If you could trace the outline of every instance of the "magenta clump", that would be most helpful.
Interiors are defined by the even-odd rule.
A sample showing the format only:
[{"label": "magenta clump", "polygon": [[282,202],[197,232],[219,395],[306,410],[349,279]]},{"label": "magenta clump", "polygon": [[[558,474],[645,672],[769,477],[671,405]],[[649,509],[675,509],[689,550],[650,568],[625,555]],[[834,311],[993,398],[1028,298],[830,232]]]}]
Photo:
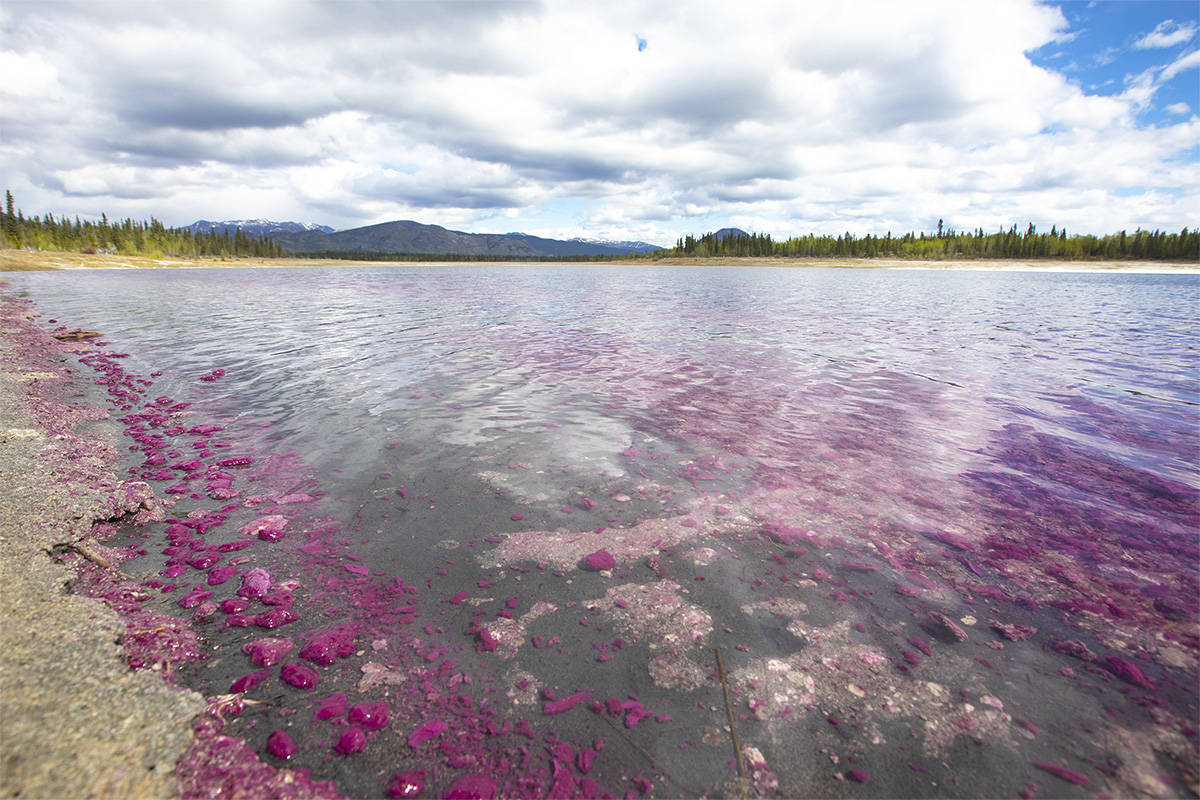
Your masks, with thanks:
[{"label": "magenta clump", "polygon": [[569,696],[545,702],[543,706],[543,715],[553,715],[562,713],[591,698],[593,693],[590,689]]},{"label": "magenta clump", "polygon": [[911,644],[927,656],[932,656],[932,651],[929,645],[922,639],[914,635],[909,637],[908,641]]},{"label": "magenta clump", "polygon": [[298,752],[297,747],[289,734],[282,730],[276,729],[268,736],[266,746],[268,752],[277,758],[285,760],[289,759]]},{"label": "magenta clump", "polygon": [[217,462],[217,465],[223,467],[244,466],[253,463],[253,458],[243,456],[241,457],[233,457],[221,460]]},{"label": "magenta clump", "polygon": [[250,601],[246,599],[238,597],[231,597],[224,600],[220,603],[220,608],[223,613],[230,614],[239,613],[246,610],[250,606]]},{"label": "magenta clump", "polygon": [[869,775],[861,769],[852,769],[847,773],[847,777],[857,782],[864,783],[869,781]]},{"label": "magenta clump", "polygon": [[444,791],[441,796],[442,800],[494,800],[497,788],[497,780],[490,776],[479,774],[471,774],[459,778]]},{"label": "magenta clump", "polygon": [[949,546],[962,551],[969,551],[974,549],[973,543],[968,539],[961,535],[946,531],[940,531],[928,535],[932,539]]},{"label": "magenta clump", "polygon": [[374,731],[383,729],[388,723],[388,710],[386,702],[381,700],[373,703],[363,703],[357,704],[350,709],[349,718],[350,722],[360,725],[365,729]]},{"label": "magenta clump", "polygon": [[236,566],[225,565],[214,567],[210,569],[207,582],[209,586],[214,586],[222,584],[237,574],[238,570]]},{"label": "magenta clump", "polygon": [[1154,685],[1136,665],[1118,656],[1111,655],[1105,658],[1105,666],[1116,676],[1129,683],[1145,689],[1153,689]]},{"label": "magenta clump", "polygon": [[294,648],[294,644],[291,639],[283,637],[262,637],[245,644],[241,647],[254,664],[263,667],[269,667],[281,661],[284,656]]},{"label": "magenta clump", "polygon": [[428,740],[436,737],[442,734],[448,727],[447,723],[441,720],[427,720],[421,724],[410,733],[407,740],[410,747],[416,749],[419,745]]},{"label": "magenta clump", "polygon": [[338,626],[316,632],[300,652],[301,657],[314,663],[325,665],[332,664],[338,657],[346,657],[352,654],[354,650],[354,631],[346,626]]},{"label": "magenta clump", "polygon": [[212,593],[202,589],[201,587],[196,587],[179,599],[178,604],[185,609],[190,609],[195,607],[212,597]]},{"label": "magenta clump", "polygon": [[361,751],[365,748],[366,740],[365,734],[361,728],[357,726],[351,726],[342,733],[334,748],[339,753],[346,755],[354,754]]},{"label": "magenta clump", "polygon": [[300,662],[288,662],[281,667],[281,678],[291,685],[301,689],[311,689],[320,682],[320,677],[316,670]]},{"label": "magenta clump", "polygon": [[337,692],[319,702],[315,710],[314,719],[319,720],[323,720],[341,716],[346,710],[348,701],[346,692]]},{"label": "magenta clump", "polygon": [[243,676],[232,683],[230,689],[230,693],[243,693],[251,690],[264,681],[270,676],[270,670],[264,669]]},{"label": "magenta clump", "polygon": [[416,798],[424,795],[425,785],[425,769],[413,769],[395,773],[390,780],[387,790],[389,796],[395,798]]},{"label": "magenta clump", "polygon": [[1038,768],[1050,773],[1068,782],[1085,787],[1090,785],[1090,780],[1081,774],[1069,769],[1049,762],[1036,761],[1032,764]]},{"label": "magenta clump", "polygon": [[237,592],[238,595],[246,598],[255,599],[263,597],[271,587],[271,577],[266,571],[260,568],[255,568],[247,571],[243,576],[241,585]]},{"label": "magenta clump", "polygon": [[612,570],[615,566],[615,559],[613,555],[606,550],[600,549],[586,556],[583,560],[582,564],[583,568],[593,571]]},{"label": "magenta clump", "polygon": [[276,606],[267,611],[257,615],[254,617],[256,626],[268,629],[272,629],[295,621],[299,619],[298,615],[288,608],[281,606]]}]

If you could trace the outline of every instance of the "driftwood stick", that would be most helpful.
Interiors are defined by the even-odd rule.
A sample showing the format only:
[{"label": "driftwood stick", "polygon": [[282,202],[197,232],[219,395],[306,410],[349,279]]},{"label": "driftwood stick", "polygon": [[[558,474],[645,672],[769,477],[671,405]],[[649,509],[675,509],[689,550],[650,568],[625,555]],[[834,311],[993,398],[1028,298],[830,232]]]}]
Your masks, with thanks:
[{"label": "driftwood stick", "polygon": [[724,694],[724,698],[730,725],[731,738],[735,751],[739,777],[746,778],[745,765],[728,688],[727,679],[720,648],[715,647],[716,660]]},{"label": "driftwood stick", "polygon": [[663,775],[666,780],[681,789],[687,791],[687,787],[684,786],[672,777],[670,773],[665,770],[647,750],[628,734],[607,717],[602,714],[597,715],[632,746],[642,754],[659,773]]},{"label": "driftwood stick", "polygon": [[133,581],[132,577],[117,569],[116,566],[100,553],[92,549],[87,543],[81,542],[77,542],[68,548],[73,551],[85,559],[103,568],[111,570],[121,577]]}]

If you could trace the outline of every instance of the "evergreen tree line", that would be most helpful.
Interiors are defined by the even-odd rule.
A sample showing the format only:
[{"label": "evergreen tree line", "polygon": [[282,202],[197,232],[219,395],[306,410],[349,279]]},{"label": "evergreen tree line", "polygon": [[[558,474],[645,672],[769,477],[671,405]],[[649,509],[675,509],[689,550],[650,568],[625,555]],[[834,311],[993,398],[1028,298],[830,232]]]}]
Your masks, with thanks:
[{"label": "evergreen tree line", "polygon": [[130,218],[120,221],[110,221],[105,215],[97,222],[51,215],[25,217],[22,211],[14,209],[15,201],[10,191],[6,191],[5,205],[0,223],[0,246],[23,249],[71,251],[87,253],[116,253],[149,257],[246,256],[273,258],[284,256],[282,248],[268,238],[248,236],[239,230],[232,234],[214,231],[197,233],[188,229],[169,228],[153,217],[148,221],[135,221]]},{"label": "evergreen tree line", "polygon": [[1090,259],[1191,261],[1200,260],[1200,229],[1183,229],[1178,233],[1137,230],[1131,234],[1124,231],[1104,236],[1068,235],[1066,230],[1052,227],[1049,233],[1039,233],[1031,222],[1023,233],[1014,225],[1008,230],[987,234],[980,228],[970,232],[945,230],[940,220],[937,233],[916,233],[856,236],[849,232],[837,236],[812,234],[776,242],[768,235],[728,235],[718,239],[712,232],[697,238],[690,235],[679,239],[674,248],[655,252],[656,257],[684,256],[691,257],[752,256],[834,258],[965,259]]}]

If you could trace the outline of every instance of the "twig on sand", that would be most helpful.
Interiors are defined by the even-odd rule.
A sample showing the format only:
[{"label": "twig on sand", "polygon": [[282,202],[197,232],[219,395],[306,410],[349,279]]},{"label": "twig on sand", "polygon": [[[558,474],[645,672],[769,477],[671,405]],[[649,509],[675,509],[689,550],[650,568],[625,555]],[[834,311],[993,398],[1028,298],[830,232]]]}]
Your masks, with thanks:
[{"label": "twig on sand", "polygon": [[681,789],[688,791],[687,787],[682,784],[663,768],[650,753],[628,734],[603,714],[599,714],[598,716],[619,734],[632,746],[637,750],[649,761],[656,771],[663,775],[666,780]]},{"label": "twig on sand", "polygon": [[103,568],[109,569],[115,572],[122,577],[128,580],[133,580],[132,577],[116,569],[115,565],[98,552],[90,548],[86,543],[81,542],[77,542],[69,546],[69,549],[73,551],[87,560]]},{"label": "twig on sand", "polygon": [[725,703],[729,721],[732,741],[735,751],[739,777],[744,779],[746,775],[745,765],[733,710],[730,699],[726,675],[720,648],[715,648],[717,666],[723,689]]}]

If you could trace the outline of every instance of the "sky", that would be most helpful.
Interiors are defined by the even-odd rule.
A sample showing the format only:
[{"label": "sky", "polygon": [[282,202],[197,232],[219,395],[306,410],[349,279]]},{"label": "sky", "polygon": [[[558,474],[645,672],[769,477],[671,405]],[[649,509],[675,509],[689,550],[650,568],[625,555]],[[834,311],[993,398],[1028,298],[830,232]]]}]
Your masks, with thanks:
[{"label": "sky", "polygon": [[934,230],[939,220],[954,230],[1066,227],[1071,234],[1200,227],[1200,8],[1196,0],[906,0],[758,0],[499,2],[301,2],[7,1],[0,5],[0,180],[26,214],[155,218],[174,226],[200,219],[271,219],[321,223],[341,229],[404,218],[470,232],[513,232],[673,244],[678,237],[734,226],[775,236]]}]

